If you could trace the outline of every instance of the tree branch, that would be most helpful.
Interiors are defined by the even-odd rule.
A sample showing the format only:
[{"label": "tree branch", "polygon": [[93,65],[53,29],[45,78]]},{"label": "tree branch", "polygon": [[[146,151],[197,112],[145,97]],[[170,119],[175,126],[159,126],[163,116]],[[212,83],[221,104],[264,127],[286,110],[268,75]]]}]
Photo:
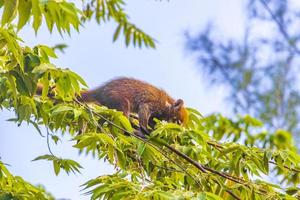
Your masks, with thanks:
[{"label": "tree branch", "polygon": [[268,12],[273,20],[277,25],[279,30],[287,42],[290,47],[292,47],[293,50],[298,54],[300,54],[300,50],[294,45],[296,44],[291,44],[290,42],[291,40],[289,35],[286,31],[284,26],[278,19],[271,9],[268,5],[266,1],[265,3],[265,0],[260,0],[260,1],[263,6]]}]

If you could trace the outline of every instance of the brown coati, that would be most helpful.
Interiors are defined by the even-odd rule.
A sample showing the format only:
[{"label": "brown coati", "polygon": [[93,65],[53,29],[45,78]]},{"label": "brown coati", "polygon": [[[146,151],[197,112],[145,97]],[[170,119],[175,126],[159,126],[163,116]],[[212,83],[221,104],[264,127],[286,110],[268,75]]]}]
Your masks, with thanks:
[{"label": "brown coati", "polygon": [[[165,120],[169,122],[174,122],[185,125],[188,119],[188,115],[182,99],[175,100],[168,95],[165,91],[145,82],[131,78],[120,77],[107,82],[100,87],[90,90],[81,92],[81,96],[77,99],[82,102],[94,102],[112,109],[115,109],[123,112],[126,117],[129,117],[130,113],[137,113],[138,115],[139,124],[142,130],[148,132],[147,125],[153,128],[155,124],[153,119],[156,118],[160,120]],[[37,93],[40,94],[42,90],[42,86],[38,86]]]}]

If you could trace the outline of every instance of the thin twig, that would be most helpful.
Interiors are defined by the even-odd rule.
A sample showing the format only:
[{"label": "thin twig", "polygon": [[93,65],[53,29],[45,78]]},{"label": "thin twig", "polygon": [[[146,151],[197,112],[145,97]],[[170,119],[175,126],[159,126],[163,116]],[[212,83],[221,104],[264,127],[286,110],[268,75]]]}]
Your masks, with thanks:
[{"label": "thin twig", "polygon": [[187,161],[193,165],[197,168],[204,173],[208,173],[206,171],[201,164],[195,161],[185,154],[179,151],[173,147],[165,143],[163,143],[163,145],[173,152],[179,156],[183,158]]},{"label": "thin twig", "polygon": [[180,170],[179,170],[171,168],[158,165],[151,163],[152,165],[158,168],[165,169],[163,170],[170,171],[183,173],[186,171]]},{"label": "thin twig", "polygon": [[[289,167],[285,165],[283,167],[294,172],[299,173],[300,173],[300,170],[298,169],[294,169],[296,168]],[[277,163],[273,161],[270,161],[268,162],[274,165],[278,166],[278,164]]]},{"label": "thin twig", "polygon": [[138,138],[149,145],[153,148],[158,152],[163,155],[163,156],[174,164],[182,170],[189,176],[200,186],[201,186],[200,182],[193,176],[187,171],[187,168],[184,168],[168,155],[168,152],[163,149],[158,147],[152,143],[151,143],[147,140],[146,140],[143,138],[138,136]]},{"label": "thin twig", "polygon": [[47,126],[44,127],[46,127],[47,135],[47,143],[48,149],[50,153],[50,154],[54,156],[53,152],[52,152],[50,147],[49,136],[50,134]]},{"label": "thin twig", "polygon": [[230,190],[224,190],[233,197],[238,200],[241,200],[241,198],[239,197]]}]

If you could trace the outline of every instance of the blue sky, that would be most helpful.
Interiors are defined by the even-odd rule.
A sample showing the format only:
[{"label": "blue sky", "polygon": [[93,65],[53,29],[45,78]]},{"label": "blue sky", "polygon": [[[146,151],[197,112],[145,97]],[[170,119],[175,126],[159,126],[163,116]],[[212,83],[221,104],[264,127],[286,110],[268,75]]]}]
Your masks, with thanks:
[{"label": "blue sky", "polygon": [[[184,99],[186,105],[197,109],[204,115],[213,112],[220,112],[230,116],[229,104],[223,100],[228,91],[225,86],[211,86],[207,79],[196,66],[193,56],[184,51],[184,31],[189,30],[195,33],[212,20],[218,28],[220,37],[226,36],[237,37],[242,33],[243,27],[242,1],[230,0],[219,0],[201,1],[197,0],[181,1],[177,0],[165,1],[143,0],[130,0],[126,8],[131,20],[148,33],[158,40],[157,50],[126,48],[122,40],[112,43],[112,37],[115,27],[115,23],[110,23],[99,26],[93,22],[85,24],[78,35],[74,30],[71,37],[66,36],[62,38],[56,33],[50,35],[44,26],[36,37],[30,27],[26,28],[19,33],[27,45],[46,44],[50,46],[59,43],[66,43],[70,46],[66,50],[66,54],[59,54],[59,59],[52,61],[61,67],[68,67],[83,77],[90,87],[94,87],[116,76],[129,76],[144,80],[166,90],[172,97]],[[57,146],[51,144],[52,150],[55,154],[64,158],[70,158],[80,162],[83,166],[82,174],[76,175],[71,174],[68,176],[62,172],[57,178],[54,174],[51,163],[44,161],[30,162],[37,156],[49,153],[46,144],[46,139],[41,137],[33,127],[24,124],[20,127],[13,123],[5,121],[15,115],[7,111],[0,111],[0,125],[1,129],[0,140],[0,155],[3,161],[10,164],[9,170],[16,175],[19,175],[34,184],[42,183],[53,194],[58,198],[79,199],[90,199],[81,195],[79,186],[88,180],[104,174],[113,173],[113,167],[108,165],[89,156],[78,156],[78,152],[72,148],[72,144],[66,136]]]}]

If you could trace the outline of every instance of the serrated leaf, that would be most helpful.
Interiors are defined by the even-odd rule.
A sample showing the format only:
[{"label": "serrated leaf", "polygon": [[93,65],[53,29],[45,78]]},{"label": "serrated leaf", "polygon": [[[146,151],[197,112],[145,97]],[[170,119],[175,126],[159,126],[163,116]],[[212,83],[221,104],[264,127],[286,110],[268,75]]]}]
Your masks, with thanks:
[{"label": "serrated leaf", "polygon": [[60,105],[53,108],[53,114],[57,114],[63,112],[72,111],[75,109],[73,107],[65,105]]},{"label": "serrated leaf", "polygon": [[41,64],[33,69],[32,72],[33,73],[37,73],[42,74],[49,70],[54,70],[56,69],[55,65],[48,63],[45,63]]},{"label": "serrated leaf", "polygon": [[220,155],[218,156],[221,157],[227,154],[235,151],[240,148],[238,145],[234,145],[234,146],[227,148],[221,151]]},{"label": "serrated leaf", "polygon": [[33,27],[35,31],[36,34],[42,22],[42,18],[40,4],[39,0],[32,0],[32,7],[33,23]]},{"label": "serrated leaf", "polygon": [[142,156],[143,153],[145,149],[146,145],[145,143],[139,143],[137,150],[138,155],[141,156]]},{"label": "serrated leaf", "polygon": [[29,1],[20,0],[19,3],[18,9],[19,15],[19,19],[17,27],[19,31],[23,26],[24,26],[29,19],[31,13],[32,3],[32,2],[28,0]]},{"label": "serrated leaf", "polygon": [[86,83],[82,77],[81,77],[77,74],[71,71],[67,71],[68,74],[72,76],[77,80],[81,83],[79,84],[81,84],[86,87],[88,87]]},{"label": "serrated leaf", "polygon": [[53,160],[58,159],[58,158],[52,155],[50,155],[46,154],[46,155],[39,156],[32,160],[32,161],[45,160]]},{"label": "serrated leaf", "polygon": [[60,170],[60,166],[58,162],[59,161],[54,160],[53,163],[54,171],[56,176],[59,174]]},{"label": "serrated leaf", "polygon": [[125,158],[124,153],[119,150],[116,151],[117,155],[117,161],[120,168],[123,169],[125,168],[126,161]]},{"label": "serrated leaf", "polygon": [[48,56],[52,57],[53,58],[57,58],[57,56],[52,48],[49,47],[44,45],[40,45],[39,48],[43,50],[47,55]]},{"label": "serrated leaf", "polygon": [[265,151],[264,154],[263,158],[264,166],[264,167],[266,171],[266,173],[269,173],[269,159],[267,155],[267,151]]},{"label": "serrated leaf", "polygon": [[123,24],[119,24],[113,36],[113,42],[115,42],[118,38],[121,31],[122,25]]},{"label": "serrated leaf", "polygon": [[52,47],[55,51],[57,49],[63,53],[65,53],[64,50],[65,49],[69,46],[66,44],[58,44],[56,45],[53,47]]},{"label": "serrated leaf", "polygon": [[131,28],[130,28],[126,30],[125,37],[125,42],[126,46],[129,46],[131,39]]},{"label": "serrated leaf", "polygon": [[51,137],[52,139],[55,143],[56,145],[59,140],[60,140],[58,136],[52,135]]},{"label": "serrated leaf", "polygon": [[119,119],[121,124],[125,129],[131,133],[133,132],[133,129],[128,119],[128,118],[123,115],[121,115],[117,118]]},{"label": "serrated leaf", "polygon": [[4,10],[2,15],[2,19],[1,22],[2,26],[7,23],[8,23],[13,19],[16,14],[19,1],[20,0],[5,0],[4,3]]},{"label": "serrated leaf", "polygon": [[48,96],[49,90],[49,81],[48,76],[43,76],[43,79],[42,77],[41,82],[43,87],[42,94],[42,98],[44,99]]},{"label": "serrated leaf", "polygon": [[115,142],[111,137],[106,134],[102,133],[98,133],[97,136],[102,140],[103,140],[104,145],[106,143],[111,145],[112,146],[116,146]]}]

